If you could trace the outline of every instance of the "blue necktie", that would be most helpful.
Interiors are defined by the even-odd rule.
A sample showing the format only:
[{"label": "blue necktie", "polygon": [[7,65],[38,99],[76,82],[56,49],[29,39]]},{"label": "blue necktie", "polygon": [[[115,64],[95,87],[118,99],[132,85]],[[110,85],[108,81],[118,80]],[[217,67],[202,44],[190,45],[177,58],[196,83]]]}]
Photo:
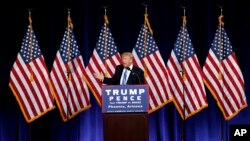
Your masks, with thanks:
[{"label": "blue necktie", "polygon": [[122,85],[126,85],[127,72],[127,71],[126,69],[123,75],[122,84]]}]

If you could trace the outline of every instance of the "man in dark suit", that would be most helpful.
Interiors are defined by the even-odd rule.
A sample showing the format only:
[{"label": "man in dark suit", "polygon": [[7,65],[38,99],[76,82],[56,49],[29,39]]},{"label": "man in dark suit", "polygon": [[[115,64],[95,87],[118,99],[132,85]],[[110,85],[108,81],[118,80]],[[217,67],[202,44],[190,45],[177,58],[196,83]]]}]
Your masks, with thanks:
[{"label": "man in dark suit", "polygon": [[133,64],[133,56],[131,52],[124,52],[121,56],[122,60],[122,64],[117,66],[116,67],[115,72],[112,78],[103,77],[105,76],[101,73],[94,73],[95,78],[99,79],[101,82],[106,84],[113,85],[124,85],[129,84],[127,85],[136,84],[145,84],[144,71],[140,68],[134,65]]}]

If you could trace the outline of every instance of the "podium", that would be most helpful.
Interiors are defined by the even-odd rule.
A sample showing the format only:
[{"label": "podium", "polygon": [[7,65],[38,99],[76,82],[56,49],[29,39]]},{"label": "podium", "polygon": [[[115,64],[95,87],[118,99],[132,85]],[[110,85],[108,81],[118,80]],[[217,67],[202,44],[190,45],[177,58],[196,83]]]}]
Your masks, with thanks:
[{"label": "podium", "polygon": [[148,141],[148,85],[104,85],[102,89],[102,101],[103,123],[104,141]]}]

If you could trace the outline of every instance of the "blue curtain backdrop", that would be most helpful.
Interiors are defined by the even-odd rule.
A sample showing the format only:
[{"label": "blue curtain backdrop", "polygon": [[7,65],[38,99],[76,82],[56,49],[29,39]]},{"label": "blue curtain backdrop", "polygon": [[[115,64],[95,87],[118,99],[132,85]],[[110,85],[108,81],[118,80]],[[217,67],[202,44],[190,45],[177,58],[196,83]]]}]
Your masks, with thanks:
[{"label": "blue curtain backdrop", "polygon": [[[203,66],[218,24],[218,17],[220,13],[220,6],[222,6],[226,31],[229,37],[237,57],[242,70],[246,86],[246,93],[248,104],[250,101],[249,82],[250,66],[248,63],[250,59],[250,48],[249,35],[250,29],[249,14],[247,1],[241,1],[229,0],[225,1],[211,0],[205,0],[201,1],[197,0],[144,0],[70,0],[66,1],[54,0],[41,0],[37,1],[6,1],[1,7],[1,25],[0,86],[0,141],[38,141],[42,140],[51,141],[103,141],[103,125],[101,109],[91,93],[91,101],[92,107],[88,110],[81,113],[68,122],[63,122],[57,108],[44,115],[30,124],[26,123],[19,106],[8,85],[10,71],[15,60],[25,34],[28,23],[28,9],[32,8],[33,27],[49,70],[50,71],[54,58],[62,40],[63,34],[67,24],[67,8],[71,8],[71,15],[74,26],[74,33],[84,59],[85,65],[87,65],[98,38],[103,22],[103,17],[104,11],[102,7],[107,6],[107,14],[109,18],[110,28],[119,51],[121,53],[125,51],[131,51],[135,44],[140,28],[144,21],[144,7],[142,3],[148,4],[149,21],[154,32],[154,37],[159,48],[163,58],[166,63],[172,49],[182,22],[183,11],[182,6],[186,6],[187,25],[191,38],[193,44],[201,66]],[[228,121],[223,120],[222,114],[210,92],[206,89],[209,106],[195,115],[185,121],[185,128],[182,128],[182,121],[173,103],[170,103],[153,113],[149,115],[149,141],[181,141],[181,136],[185,136],[185,141],[220,141],[223,136],[224,141],[229,141],[229,129],[231,124],[250,124],[250,112],[249,107],[243,110],[236,116],[232,119]]]}]

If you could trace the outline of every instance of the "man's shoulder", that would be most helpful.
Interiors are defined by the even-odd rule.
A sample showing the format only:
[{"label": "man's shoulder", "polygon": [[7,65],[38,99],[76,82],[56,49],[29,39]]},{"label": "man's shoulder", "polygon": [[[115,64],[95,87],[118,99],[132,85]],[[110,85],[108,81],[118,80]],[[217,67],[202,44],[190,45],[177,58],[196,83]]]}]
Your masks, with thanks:
[{"label": "man's shoulder", "polygon": [[116,70],[122,70],[124,68],[122,64],[116,66]]},{"label": "man's shoulder", "polygon": [[120,64],[115,67],[117,68],[123,68],[123,66],[124,65]]},{"label": "man's shoulder", "polygon": [[134,64],[133,68],[135,71],[140,72],[140,71],[143,72],[143,71],[139,66],[135,66]]}]

